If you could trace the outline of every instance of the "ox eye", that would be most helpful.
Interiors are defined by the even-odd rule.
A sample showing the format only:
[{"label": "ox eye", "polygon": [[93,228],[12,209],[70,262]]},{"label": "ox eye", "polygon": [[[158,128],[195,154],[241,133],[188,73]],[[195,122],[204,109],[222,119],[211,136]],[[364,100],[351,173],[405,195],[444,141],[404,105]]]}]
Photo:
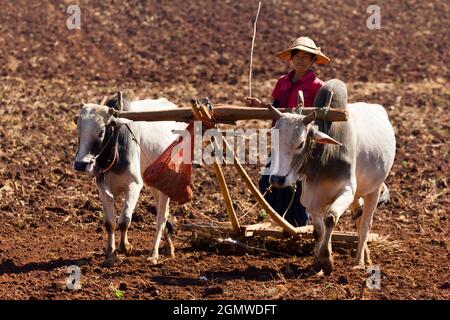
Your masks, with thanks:
[{"label": "ox eye", "polygon": [[297,149],[301,149],[303,147],[304,143],[304,141],[302,141],[298,147],[297,148]]}]

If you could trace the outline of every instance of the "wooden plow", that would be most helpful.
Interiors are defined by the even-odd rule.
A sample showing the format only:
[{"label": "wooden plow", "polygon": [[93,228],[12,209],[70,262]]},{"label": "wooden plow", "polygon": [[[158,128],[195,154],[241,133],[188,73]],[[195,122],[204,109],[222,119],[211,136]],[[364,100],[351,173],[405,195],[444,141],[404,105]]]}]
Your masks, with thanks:
[{"label": "wooden plow", "polygon": [[[230,234],[241,237],[253,237],[257,236],[281,238],[287,237],[313,239],[313,226],[294,227],[272,208],[252,181],[226,140],[222,139],[227,153],[232,154],[234,159],[234,166],[250,191],[260,205],[276,224],[276,226],[266,223],[241,226],[238,220],[230,193],[227,186],[221,166],[215,157],[213,166],[231,224],[231,228],[214,225],[184,224],[181,229],[195,233],[214,233],[219,230],[221,234]],[[239,120],[262,119],[272,119],[268,109],[219,104],[212,108],[212,104],[207,100],[200,102],[196,100],[191,100],[191,108],[180,108],[172,110],[133,112],[127,111],[120,111],[117,117],[138,121],[172,121],[189,122],[194,120],[201,121],[220,132],[217,123],[234,124]],[[300,108],[301,112],[304,116],[316,111],[317,119],[331,121],[347,121],[347,110],[329,108],[332,96],[328,96],[325,108]],[[356,232],[343,232],[335,231],[332,235],[332,242],[356,242],[358,237]],[[368,242],[378,239],[378,234],[369,234]],[[212,136],[209,143],[213,144],[215,150],[219,150],[217,143]],[[282,112],[292,112],[292,109],[278,109]],[[303,101],[302,97],[298,100]]]}]

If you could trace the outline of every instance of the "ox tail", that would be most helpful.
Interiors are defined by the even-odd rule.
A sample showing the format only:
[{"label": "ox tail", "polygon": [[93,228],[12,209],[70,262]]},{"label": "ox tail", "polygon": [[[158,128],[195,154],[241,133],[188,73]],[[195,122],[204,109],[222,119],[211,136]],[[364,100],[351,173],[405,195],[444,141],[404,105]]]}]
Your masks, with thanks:
[{"label": "ox tail", "polygon": [[[383,183],[382,188],[377,205],[377,208],[383,207],[389,203],[390,199],[390,193],[388,188],[385,183]],[[352,211],[352,221],[354,221],[361,217],[361,216],[363,212],[363,205]]]},{"label": "ox tail", "polygon": [[379,199],[377,205],[377,207],[382,207],[387,204],[390,200],[390,193],[388,188],[384,182],[382,186],[382,191],[381,191]]}]

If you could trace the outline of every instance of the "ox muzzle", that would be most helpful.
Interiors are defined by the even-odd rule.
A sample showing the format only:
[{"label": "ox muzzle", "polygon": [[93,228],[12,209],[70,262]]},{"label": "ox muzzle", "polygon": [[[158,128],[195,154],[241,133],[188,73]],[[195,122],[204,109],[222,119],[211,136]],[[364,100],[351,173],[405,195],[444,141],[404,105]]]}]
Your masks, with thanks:
[{"label": "ox muzzle", "polygon": [[92,173],[94,169],[95,161],[93,161],[95,159],[93,159],[90,161],[75,161],[73,167],[76,171],[83,172],[88,172]]},{"label": "ox muzzle", "polygon": [[275,175],[271,175],[269,178],[269,182],[273,187],[278,188],[285,188],[286,186],[286,176]]}]

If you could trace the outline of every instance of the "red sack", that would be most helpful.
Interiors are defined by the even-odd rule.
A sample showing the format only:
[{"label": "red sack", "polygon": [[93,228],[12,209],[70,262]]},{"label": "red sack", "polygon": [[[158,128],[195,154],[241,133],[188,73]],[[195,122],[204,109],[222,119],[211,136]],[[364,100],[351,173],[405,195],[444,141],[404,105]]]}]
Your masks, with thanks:
[{"label": "red sack", "polygon": [[[190,142],[188,137],[181,135],[152,163],[146,169],[143,175],[144,182],[148,185],[153,187],[166,194],[173,200],[177,201],[180,205],[191,201],[193,197],[193,193],[190,185],[191,181],[193,152],[194,146],[194,121],[187,126],[186,130],[190,135]],[[184,150],[190,150],[190,155],[184,154]]]}]

